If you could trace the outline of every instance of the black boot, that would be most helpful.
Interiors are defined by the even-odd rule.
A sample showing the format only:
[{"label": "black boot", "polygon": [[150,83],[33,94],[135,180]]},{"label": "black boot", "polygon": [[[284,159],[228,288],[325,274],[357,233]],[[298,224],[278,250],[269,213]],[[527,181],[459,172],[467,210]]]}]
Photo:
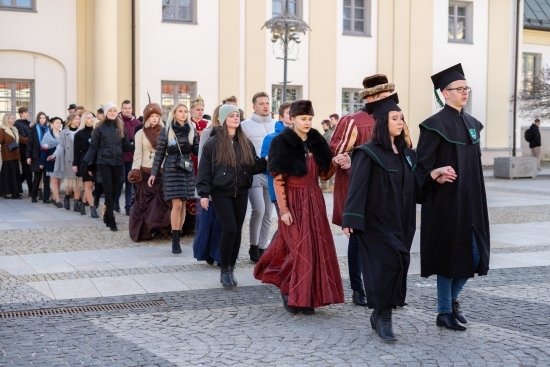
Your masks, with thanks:
[{"label": "black boot", "polygon": [[84,203],[80,201],[80,214],[82,215],[86,215],[86,211],[85,207],[86,207],[85,203]]},{"label": "black boot", "polygon": [[111,231],[118,231],[117,225],[115,219],[115,217],[110,217],[108,221],[108,227],[109,227]]},{"label": "black boot", "polygon": [[43,193],[42,189],[38,189],[38,200],[43,200]]},{"label": "black boot", "polygon": [[81,206],[82,204],[80,200],[76,200],[75,198],[74,203],[74,209],[73,207],[74,212],[80,212],[81,210]]},{"label": "black boot", "polygon": [[234,275],[234,268],[235,268],[234,266],[230,266],[229,269],[230,276],[233,283],[235,287],[236,286],[238,285],[238,284],[236,279]]},{"label": "black boot", "polygon": [[376,330],[379,337],[385,341],[392,342],[397,340],[393,332],[392,325],[392,306],[380,309],[380,315],[377,321],[376,326]]},{"label": "black boot", "polygon": [[255,246],[251,245],[250,246],[249,252],[250,258],[250,260],[255,263],[257,263],[258,262],[260,258],[259,248],[256,244]]},{"label": "black boot", "polygon": [[371,328],[375,331],[377,331],[377,328],[380,317],[381,311],[381,309],[375,308],[374,308],[370,318],[371,324]]},{"label": "black boot", "polygon": [[182,253],[181,247],[180,244],[180,231],[178,230],[172,230],[172,253],[174,254],[178,254]]},{"label": "black boot", "polygon": [[90,211],[92,219],[93,218],[99,218],[99,215],[98,214],[95,206],[91,206],[93,207],[90,207]]},{"label": "black boot", "polygon": [[461,325],[456,318],[453,313],[442,313],[437,315],[436,321],[436,325],[444,327],[448,329],[460,331],[465,331],[467,328]]},{"label": "black boot", "polygon": [[113,209],[115,212],[120,213],[120,207],[119,202],[115,202],[114,204],[114,208]]},{"label": "black boot", "polygon": [[66,210],[70,210],[70,195],[65,195],[64,200],[64,201],[63,205]]},{"label": "black boot", "polygon": [[364,290],[359,290],[361,291],[353,291],[353,295],[352,297],[353,301],[356,305],[363,306],[367,306],[367,301]]},{"label": "black boot", "polygon": [[226,266],[222,266],[221,269],[220,280],[224,288],[233,288],[234,286],[233,281],[232,281],[230,272],[229,267]]},{"label": "black boot", "polygon": [[285,295],[281,293],[281,296],[283,300],[283,305],[284,309],[291,313],[295,314],[299,312],[300,310],[300,308],[291,306],[288,306],[288,295]]},{"label": "black boot", "polygon": [[460,304],[458,301],[454,300],[452,302],[452,307],[453,313],[457,320],[462,323],[464,324],[468,322],[462,311],[461,312]]}]

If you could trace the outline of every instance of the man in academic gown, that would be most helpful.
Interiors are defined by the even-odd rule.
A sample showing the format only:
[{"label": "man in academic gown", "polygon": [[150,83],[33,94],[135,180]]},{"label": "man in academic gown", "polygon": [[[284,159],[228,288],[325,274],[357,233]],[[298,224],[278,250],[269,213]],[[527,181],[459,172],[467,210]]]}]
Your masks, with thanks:
[{"label": "man in academic gown", "polygon": [[445,104],[441,110],[420,124],[420,136],[417,148],[418,169],[420,173],[426,173],[436,167],[451,166],[455,169],[458,179],[453,183],[432,187],[422,205],[421,222],[421,277],[427,277],[433,274],[437,274],[438,314],[435,324],[454,330],[466,330],[462,324],[467,322],[460,308],[458,296],[466,281],[475,274],[487,275],[489,267],[490,240],[488,212],[481,160],[480,136],[483,125],[476,119],[464,112],[463,108],[467,103],[470,91],[461,66],[458,64],[431,77],[435,87],[440,90],[445,100]]}]

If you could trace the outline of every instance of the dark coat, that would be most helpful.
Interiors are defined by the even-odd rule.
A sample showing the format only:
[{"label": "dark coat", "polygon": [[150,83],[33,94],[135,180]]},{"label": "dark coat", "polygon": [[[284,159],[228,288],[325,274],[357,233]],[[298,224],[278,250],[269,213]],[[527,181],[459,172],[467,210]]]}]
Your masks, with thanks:
[{"label": "dark coat", "polygon": [[[261,173],[266,169],[267,163],[265,158],[258,158],[253,143],[247,138],[246,138],[256,161],[253,165],[240,165],[233,167],[215,164],[215,162],[219,149],[218,137],[217,133],[221,130],[221,126],[212,129],[210,138],[203,147],[198,173],[196,180],[196,187],[198,194],[201,198],[207,198],[210,196],[235,197],[248,194],[248,190],[252,185],[253,175]],[[241,160],[241,152],[235,137],[235,142],[233,146],[238,162]]]},{"label": "dark coat", "polygon": [[14,124],[14,127],[18,130],[19,134],[20,156],[21,161],[27,160],[26,153],[29,135],[31,134],[30,121],[21,119],[17,119]]},{"label": "dark coat", "polygon": [[90,148],[93,130],[93,127],[85,127],[75,133],[73,146],[74,144],[74,153],[73,166],[76,166],[78,170],[77,176],[82,177],[87,181],[94,181],[96,177],[89,176],[87,169],[83,164],[85,156]]},{"label": "dark coat", "polygon": [[332,154],[327,142],[321,134],[316,130],[312,129],[308,132],[306,141],[303,141],[291,128],[285,128],[279,135],[273,138],[270,145],[268,156],[268,172],[276,174],[285,174],[300,177],[307,175],[306,155],[311,152],[315,161],[322,172],[328,172],[331,166]]},{"label": "dark coat", "polygon": [[134,151],[134,146],[128,139],[126,132],[124,132],[124,137],[121,138],[115,121],[105,120],[104,123],[96,127],[93,132],[90,147],[83,160],[83,161],[87,163],[89,171],[95,171],[97,165],[123,166],[124,162],[123,155],[123,151]]},{"label": "dark coat", "polygon": [[359,247],[369,307],[378,308],[393,306],[403,306],[406,293],[406,278],[410,261],[410,250],[416,228],[416,205],[417,197],[425,185],[430,185],[434,182],[429,174],[420,174],[416,172],[416,154],[412,149],[404,148],[399,155],[371,141],[360,146],[353,151],[353,157],[348,194],[343,215],[343,228],[352,228],[359,241]]},{"label": "dark coat", "polygon": [[533,148],[540,147],[541,145],[541,136],[539,127],[535,124],[534,123],[530,126],[531,134],[531,139],[529,142],[529,148]]},{"label": "dark coat", "polygon": [[474,265],[472,251],[472,231],[474,232],[480,255],[480,262],[476,272],[480,275],[486,275],[489,268],[490,244],[490,236],[487,203],[481,160],[481,152],[479,144],[480,135],[483,125],[476,119],[464,112],[460,112],[446,104],[443,109],[420,124],[420,136],[417,148],[418,160],[418,172],[427,173],[437,167],[452,166],[457,174],[457,179],[452,183],[433,186],[423,202],[421,224],[421,276],[426,277],[435,274],[450,278],[466,278],[474,276]]},{"label": "dark coat", "polygon": [[[31,172],[41,172],[40,165],[40,158],[42,149],[41,144],[41,140],[38,133],[39,125],[35,125],[31,130],[28,139],[26,154],[26,158],[31,158]],[[44,132],[44,136],[49,130],[47,127]]]},{"label": "dark coat", "polygon": [[190,126],[187,124],[181,125],[173,122],[171,128],[173,128],[177,139],[177,144],[169,145],[168,138],[168,133],[166,127],[161,130],[158,141],[152,168],[150,174],[156,177],[164,162],[163,171],[163,188],[165,200],[178,199],[191,199],[195,197],[195,181],[194,172],[184,172],[176,167],[180,154],[186,157],[186,159],[190,159],[189,154],[197,155],[199,147],[198,137],[194,136],[192,145],[189,140]]}]

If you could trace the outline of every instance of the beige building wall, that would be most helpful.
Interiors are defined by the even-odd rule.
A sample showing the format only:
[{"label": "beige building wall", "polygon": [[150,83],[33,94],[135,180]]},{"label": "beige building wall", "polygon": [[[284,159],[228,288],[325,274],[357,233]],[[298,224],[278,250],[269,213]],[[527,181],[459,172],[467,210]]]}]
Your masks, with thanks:
[{"label": "beige building wall", "polygon": [[[118,9],[117,10],[117,39],[118,48],[117,46],[117,101],[115,102],[120,110],[121,102],[127,99],[131,101],[132,97],[132,40],[131,33],[132,29],[131,6],[132,0],[117,0]],[[140,114],[138,110],[135,114],[139,116]]]},{"label": "beige building wall", "polygon": [[266,50],[267,44],[265,32],[260,30],[266,21],[268,12],[268,1],[246,0],[245,5],[245,66],[245,100],[238,104],[244,111],[247,118],[252,114],[252,99],[254,94],[261,91],[271,94],[271,89],[267,82],[266,73]]},{"label": "beige building wall", "polygon": [[[241,58],[233,55],[240,55],[243,47],[241,43],[241,24],[245,19],[241,19],[242,9],[241,0],[219,0],[219,12],[224,15],[219,19],[219,80],[218,103],[220,103],[223,99],[233,95],[240,99],[241,91]],[[247,105],[242,99],[238,101],[239,106]]]}]

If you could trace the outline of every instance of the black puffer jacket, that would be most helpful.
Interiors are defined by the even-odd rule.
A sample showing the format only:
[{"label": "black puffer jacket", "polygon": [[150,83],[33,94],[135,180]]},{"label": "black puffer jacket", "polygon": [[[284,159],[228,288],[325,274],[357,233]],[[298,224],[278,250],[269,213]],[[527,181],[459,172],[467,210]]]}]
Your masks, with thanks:
[{"label": "black puffer jacket", "polygon": [[106,119],[103,124],[96,127],[93,132],[90,147],[83,160],[88,166],[88,170],[95,171],[96,165],[122,166],[124,163],[123,156],[123,152],[134,152],[134,146],[128,139],[126,132],[124,130],[124,137],[120,138],[120,133],[115,120],[108,120]]},{"label": "black puffer jacket", "polygon": [[[31,172],[41,172],[40,165],[41,150],[42,150],[41,144],[41,140],[38,133],[39,126],[35,125],[30,131],[29,134],[27,146],[26,151],[26,157],[31,159]],[[42,134],[42,138],[47,132],[49,128],[45,127]]]},{"label": "black puffer jacket", "polygon": [[[222,166],[214,164],[219,150],[218,135],[215,135],[223,128],[217,127],[212,130],[210,138],[203,149],[196,181],[196,187],[198,195],[202,198],[207,198],[210,196],[235,197],[247,194],[248,190],[252,185],[253,175],[262,173],[266,170],[267,162],[265,158],[258,158],[255,153],[255,148],[251,141],[247,138],[250,147],[256,162],[252,165],[238,165],[236,168],[228,166]],[[241,161],[241,152],[236,141],[233,145],[238,162]]]}]

